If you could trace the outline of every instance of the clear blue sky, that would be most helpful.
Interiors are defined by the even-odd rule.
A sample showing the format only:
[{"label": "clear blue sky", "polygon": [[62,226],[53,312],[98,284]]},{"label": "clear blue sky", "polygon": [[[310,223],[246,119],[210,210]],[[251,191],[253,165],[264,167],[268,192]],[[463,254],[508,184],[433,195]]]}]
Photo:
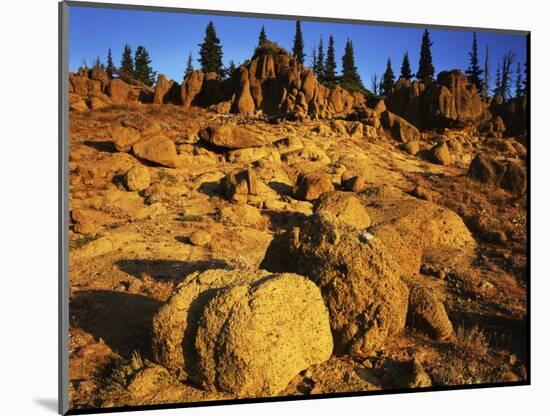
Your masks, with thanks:
[{"label": "clear blue sky", "polygon": [[[200,67],[198,60],[199,44],[203,40],[205,28],[209,21],[213,21],[223,47],[223,60],[226,66],[231,59],[238,64],[250,58],[256,45],[261,26],[265,26],[268,38],[291,51],[296,23],[292,20],[190,14],[149,11],[80,7],[72,6],[70,10],[69,49],[69,64],[71,72],[77,70],[85,59],[90,65],[97,56],[106,61],[108,47],[112,49],[114,63],[118,66],[124,44],[129,43],[133,50],[139,45],[145,46],[150,53],[154,69],[170,78],[181,82],[188,55],[192,53],[195,70]],[[372,73],[381,75],[385,70],[387,57],[391,57],[394,73],[398,76],[404,52],[408,51],[413,72],[417,70],[420,46],[423,29],[353,24],[302,21],[302,29],[305,43],[306,63],[310,64],[312,49],[322,36],[326,45],[330,34],[334,35],[338,67],[341,68],[341,57],[347,37],[353,40],[357,68],[365,85],[370,87]],[[469,64],[468,53],[471,49],[473,32],[443,30],[430,30],[430,36],[433,43],[432,52],[436,74],[445,69],[456,69],[465,70]],[[485,47],[489,46],[490,76],[494,79],[497,62],[507,50],[513,50],[522,66],[526,58],[526,38],[522,35],[501,34],[481,32],[478,36],[480,66],[484,67]]]}]

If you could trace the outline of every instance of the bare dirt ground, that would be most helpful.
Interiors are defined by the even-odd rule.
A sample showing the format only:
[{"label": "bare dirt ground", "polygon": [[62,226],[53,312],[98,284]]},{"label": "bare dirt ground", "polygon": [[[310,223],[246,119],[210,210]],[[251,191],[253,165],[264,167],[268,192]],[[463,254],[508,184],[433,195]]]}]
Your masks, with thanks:
[{"label": "bare dirt ground", "polygon": [[[441,132],[458,143],[451,151],[454,161],[449,167],[431,163],[420,155],[410,156],[399,143],[381,131],[377,138],[355,137],[337,129],[329,122],[313,121],[272,123],[193,108],[186,111],[179,106],[152,104],[114,107],[70,114],[70,208],[74,212],[70,240],[70,386],[71,408],[81,408],[200,401],[236,398],[228,393],[207,391],[175,376],[153,361],[151,327],[154,314],[171,296],[176,285],[193,272],[216,268],[258,269],[274,236],[298,224],[312,212],[312,203],[295,199],[291,193],[299,171],[321,169],[330,174],[337,189],[342,189],[342,173],[357,168],[370,186],[390,186],[453,211],[461,217],[477,243],[473,262],[465,272],[424,263],[414,278],[441,294],[455,333],[449,339],[438,342],[411,328],[389,338],[375,355],[360,358],[344,354],[313,366],[297,375],[280,395],[308,395],[321,393],[519,381],[525,380],[527,355],[526,322],[526,196],[519,197],[499,188],[474,181],[465,175],[475,152],[518,161],[525,157],[525,148],[514,138],[490,141],[459,130]],[[126,113],[138,113],[158,123],[163,135],[177,143],[181,165],[174,169],[148,163],[116,150],[111,140],[111,121]],[[274,143],[285,138],[298,139],[303,151],[294,155],[286,142],[271,147],[278,156],[260,155],[259,162],[249,155],[233,156],[196,141],[197,129],[222,118],[252,124]],[[271,172],[270,190],[274,196],[258,206],[227,201],[220,193],[218,184],[226,174],[252,167]],[[123,176],[132,166],[146,164],[152,184],[143,191],[128,191]],[[203,243],[193,243],[192,233],[203,230],[212,238]],[[437,132],[422,132],[422,142],[432,143]]]}]

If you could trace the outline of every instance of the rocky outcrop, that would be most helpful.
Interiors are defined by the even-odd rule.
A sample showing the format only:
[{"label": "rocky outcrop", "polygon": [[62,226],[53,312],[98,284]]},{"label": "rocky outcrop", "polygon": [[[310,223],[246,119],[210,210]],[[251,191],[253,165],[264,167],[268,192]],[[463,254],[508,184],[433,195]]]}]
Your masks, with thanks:
[{"label": "rocky outcrop", "polygon": [[181,101],[184,108],[189,108],[192,104],[196,104],[196,99],[199,94],[201,90],[205,74],[201,71],[194,71],[186,77],[181,87]]},{"label": "rocky outcrop", "polygon": [[388,109],[404,118],[417,127],[425,129],[432,128],[477,126],[481,123],[491,118],[486,106],[481,99],[475,87],[468,80],[466,76],[457,70],[440,72],[436,81],[428,86],[418,81],[410,81],[402,78],[398,81],[392,94],[388,101]]},{"label": "rocky outcrop", "polygon": [[163,104],[171,102],[177,103],[181,96],[181,87],[176,81],[172,80],[168,81],[164,75],[160,74],[156,83],[154,91],[153,103],[158,104]]},{"label": "rocky outcrop", "polygon": [[153,319],[153,356],[156,361],[184,378],[189,379],[209,390],[221,390],[242,396],[251,395],[273,395],[282,391],[299,372],[314,364],[322,363],[330,358],[333,346],[328,314],[319,290],[314,283],[303,277],[295,274],[273,274],[265,271],[221,270],[210,270],[188,276],[177,288],[173,296],[159,311]]},{"label": "rocky outcrop", "polygon": [[[78,72],[69,74],[69,91],[70,97],[75,96],[83,98],[85,103],[89,108],[98,109],[114,104],[120,104],[135,103],[139,101],[146,101],[146,97],[152,94],[154,90],[138,82],[131,84],[119,78],[115,78],[111,79],[103,69],[99,68],[86,69],[82,68]],[[83,111],[82,104],[76,106],[72,105],[72,109]]]},{"label": "rocky outcrop", "polygon": [[381,238],[365,242],[360,241],[360,230],[348,225],[326,211],[319,211],[307,219],[301,226],[275,238],[268,249],[261,267],[278,272],[286,271],[305,274],[320,287],[326,304],[329,310],[336,352],[341,353],[349,352],[356,355],[369,354],[381,347],[387,336],[397,333],[404,328],[407,314],[408,290],[393,266],[393,262]]},{"label": "rocky outcrop", "polygon": [[499,161],[487,156],[481,154],[477,154],[472,161],[468,170],[467,176],[477,181],[502,188],[516,195],[521,195],[525,193],[527,189],[527,173],[525,168],[517,162],[511,161]]}]

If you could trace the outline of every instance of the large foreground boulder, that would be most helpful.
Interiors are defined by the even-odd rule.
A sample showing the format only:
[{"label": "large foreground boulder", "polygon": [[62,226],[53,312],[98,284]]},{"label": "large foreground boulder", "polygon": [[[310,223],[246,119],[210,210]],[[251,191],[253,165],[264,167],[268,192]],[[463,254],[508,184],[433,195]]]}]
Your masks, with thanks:
[{"label": "large foreground boulder", "polygon": [[393,261],[382,240],[375,239],[368,241],[360,239],[361,231],[341,221],[333,215],[325,211],[319,211],[307,219],[300,228],[295,228],[274,239],[268,250],[261,266],[270,270],[279,272],[288,271],[306,275],[320,287],[326,304],[329,309],[336,353],[351,353],[357,355],[371,354],[382,346],[387,336],[397,333],[404,328],[406,319],[408,298],[408,289],[393,266]]},{"label": "large foreground boulder", "polygon": [[330,358],[333,346],[328,316],[320,291],[312,282],[301,276],[293,274],[272,274],[266,271],[218,270],[210,270],[188,276],[177,288],[174,295],[159,311],[153,321],[153,355],[157,362],[209,390],[221,390],[242,396],[259,395],[273,395],[281,392],[299,372],[314,364],[322,363]]}]

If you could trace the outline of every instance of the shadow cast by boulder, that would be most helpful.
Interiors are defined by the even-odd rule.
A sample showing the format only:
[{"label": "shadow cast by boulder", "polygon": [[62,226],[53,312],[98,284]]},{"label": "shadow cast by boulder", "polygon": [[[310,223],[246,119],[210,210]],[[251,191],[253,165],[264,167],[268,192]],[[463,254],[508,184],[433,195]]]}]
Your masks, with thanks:
[{"label": "shadow cast by boulder", "polygon": [[[148,277],[163,281],[170,280],[183,280],[184,277],[192,273],[209,269],[217,269],[230,267],[225,261],[216,259],[187,262],[172,260],[155,260],[133,259],[124,259],[116,261],[116,266],[124,272],[141,279]],[[188,244],[188,239],[184,237],[176,237],[177,241]]]},{"label": "shadow cast by boulder", "polygon": [[116,153],[117,151],[114,142],[110,141],[94,141],[88,140],[83,142],[84,145],[95,149],[98,151],[102,152],[111,153]]},{"label": "shadow cast by boulder", "polygon": [[102,338],[109,347],[124,358],[130,358],[133,351],[139,351],[144,358],[151,358],[151,324],[154,316],[162,303],[156,300],[144,296],[120,292],[100,290],[96,291],[85,291],[77,293],[70,302],[70,314],[71,326],[81,328],[98,339]]}]

